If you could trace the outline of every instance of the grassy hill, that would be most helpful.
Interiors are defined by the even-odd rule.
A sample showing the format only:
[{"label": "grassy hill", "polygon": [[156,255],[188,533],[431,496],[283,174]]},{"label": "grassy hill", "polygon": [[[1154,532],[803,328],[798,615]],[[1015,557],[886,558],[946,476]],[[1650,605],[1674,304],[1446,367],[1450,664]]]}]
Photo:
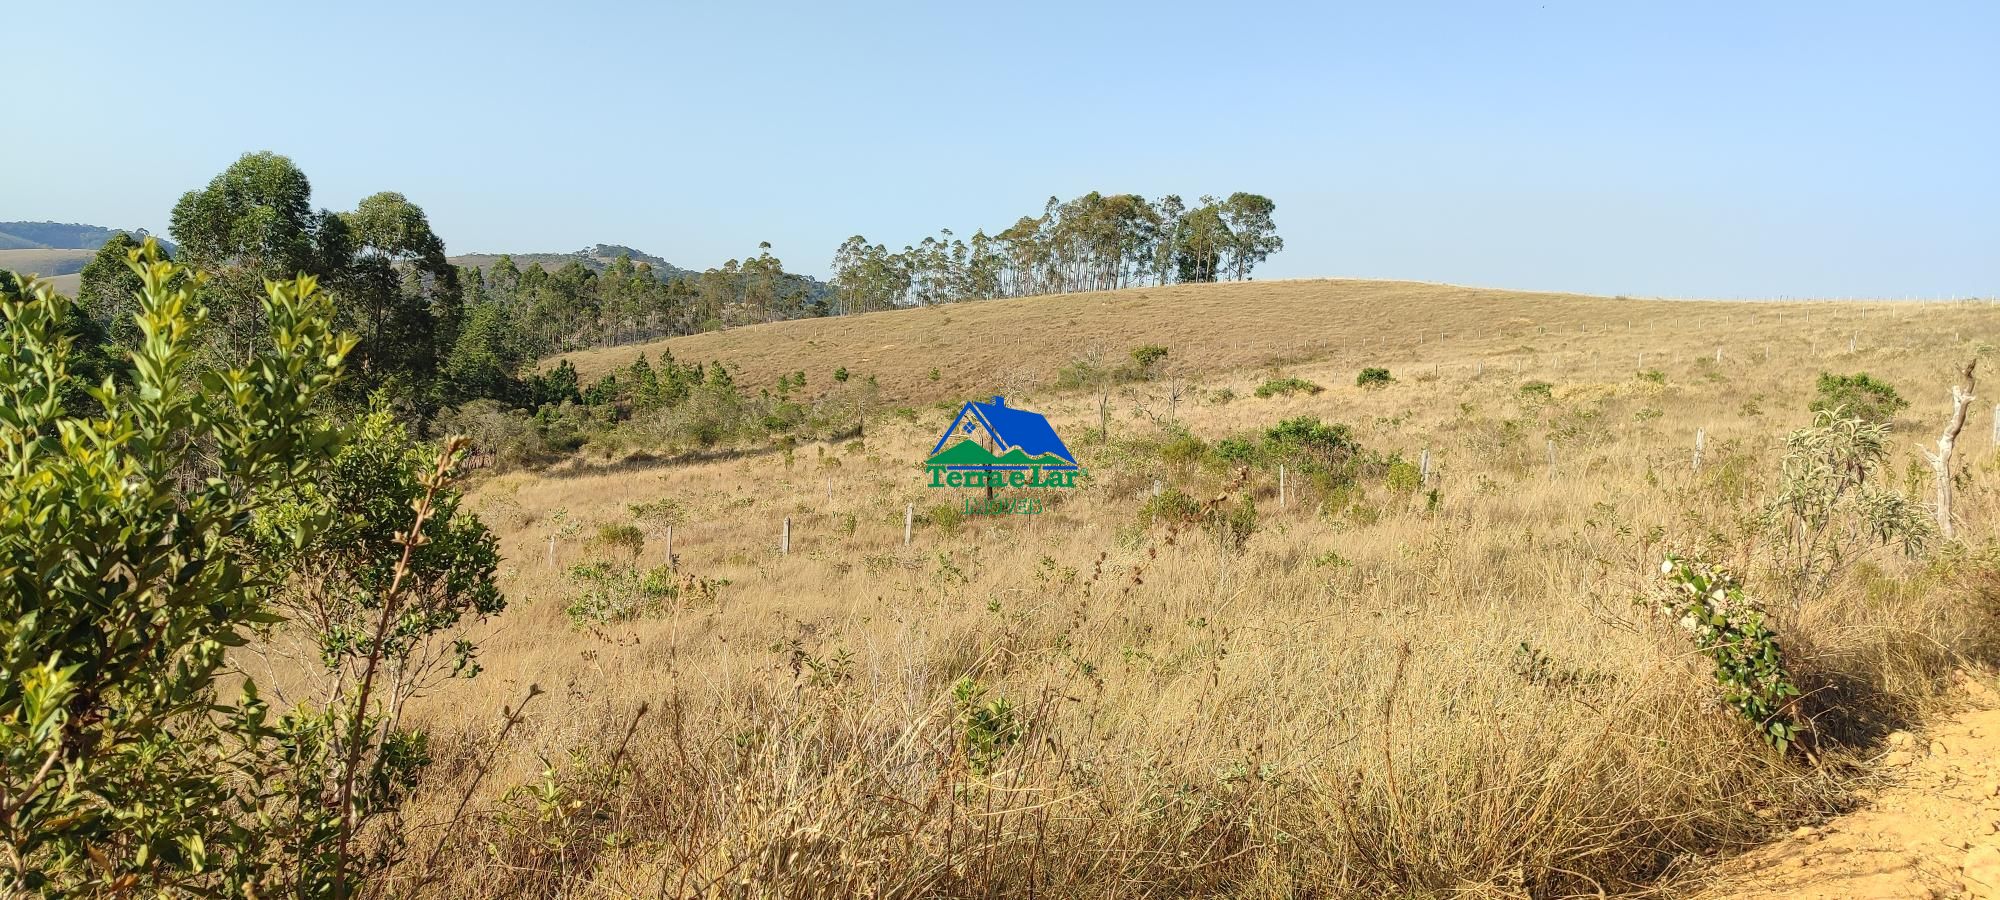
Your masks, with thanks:
[{"label": "grassy hill", "polygon": [[22,273],[51,277],[78,273],[95,255],[95,249],[58,249],[37,248],[33,249],[10,249],[0,250],[0,268]]},{"label": "grassy hill", "polygon": [[[1986,547],[2000,523],[2000,485],[1985,387],[1960,447],[1960,529],[1968,548],[1905,555],[1864,540],[1847,546],[1862,562],[1793,603],[1767,561],[1760,516],[1778,498],[1786,434],[1807,424],[1819,372],[1870,372],[1912,401],[1895,419],[1876,480],[1921,505],[1930,482],[1918,450],[1937,436],[1955,366],[2000,362],[1994,305],[1658,302],[1372,281],[1302,281],[1195,286],[980,303],[760,326],[663,342],[681,359],[723,359],[755,384],[801,368],[818,389],[836,366],[875,375],[906,409],[881,409],[860,439],[711,449],[678,458],[625,451],[481,478],[467,500],[498,533],[511,609],[479,636],[485,675],[411,713],[443,728],[438,746],[482,748],[529,683],[550,686],[561,704],[531,715],[492,760],[427,785],[413,821],[448,821],[468,790],[478,819],[442,855],[462,859],[433,896],[498,896],[533,889],[651,896],[659,883],[747,883],[768,894],[1007,895],[1027,883],[1049,896],[1588,896],[1669,890],[1701,877],[1707,858],[1784,832],[1848,801],[1848,768],[1877,754],[1872,737],[1942,706],[1953,667],[2000,651]],[[1696,548],[1741,565],[1808,697],[1816,760],[1776,757],[1717,703],[1713,669],[1675,625],[1635,599],[1655,596],[1663,553]],[[928,401],[1004,392],[1047,416],[1090,476],[1073,490],[1043,492],[1037,515],[966,516],[974,491],[927,488],[921,465],[957,409]],[[524,792],[551,782],[589,811],[593,854],[552,863],[537,843],[495,844]],[[1363,461],[1350,480],[1307,471],[1242,456],[1275,425],[1304,416],[1344,424]],[[1171,348],[1159,377],[1118,385],[1101,420],[1096,392],[1058,388],[1056,373],[1093,346],[1114,360],[1147,343]],[[573,356],[591,374],[630,360],[630,347]],[[1324,389],[1256,397],[1275,372]],[[615,622],[581,617],[610,597],[641,611]],[[623,748],[624,778],[603,777],[607,747]],[[1356,386],[1362,365],[1388,368],[1387,384]]]},{"label": "grassy hill", "polygon": [[[73,223],[13,221],[0,221],[0,250],[49,249],[95,250],[115,236],[129,230]],[[161,245],[171,251],[174,245],[161,238]],[[146,234],[143,228],[128,231],[138,236]]]},{"label": "grassy hill", "polygon": [[1169,348],[1163,371],[1187,375],[1282,368],[1313,360],[1368,366],[1381,359],[1509,368],[1517,364],[1543,366],[1560,354],[1610,354],[1612,346],[1631,345],[1630,368],[1650,341],[1655,352],[1720,343],[1740,343],[1747,333],[1773,335],[1783,316],[1822,324],[1829,346],[1840,329],[1913,308],[1889,305],[1641,300],[1464,287],[1432,283],[1343,279],[1271,281],[1176,286],[954,304],[835,318],[798,320],[567,354],[585,380],[668,349],[681,361],[721,359],[754,385],[772,385],[780,375],[803,369],[812,385],[824,387],[837,367],[878,378],[887,397],[907,401],[930,401],[1057,384],[1065,367],[1094,354],[1106,367],[1129,363],[1131,349],[1148,344]]}]

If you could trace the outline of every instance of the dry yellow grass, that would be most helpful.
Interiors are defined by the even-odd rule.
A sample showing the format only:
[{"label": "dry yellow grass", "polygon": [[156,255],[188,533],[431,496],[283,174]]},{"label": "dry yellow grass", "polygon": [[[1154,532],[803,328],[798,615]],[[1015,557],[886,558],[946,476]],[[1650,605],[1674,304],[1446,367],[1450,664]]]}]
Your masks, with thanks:
[{"label": "dry yellow grass", "polygon": [[[1821,351],[1845,349],[1849,328],[1867,328],[1924,307],[1911,304],[1757,303],[1626,299],[1376,280],[1289,280],[1161,287],[948,305],[825,319],[791,321],[566,354],[586,381],[666,348],[682,361],[722,359],[755,385],[771,385],[780,375],[803,369],[813,387],[824,387],[835,368],[876,375],[891,399],[934,400],[1051,383],[1061,366],[1097,350],[1110,363],[1122,362],[1132,348],[1150,344],[1168,347],[1175,366],[1198,374],[1253,370],[1311,360],[1347,366],[1444,362],[1493,366],[1554,366],[1560,354],[1632,352],[1685,352],[1727,343],[1739,360],[1756,355],[1783,330],[1783,317],[1811,323]],[[1744,326],[1760,337],[1748,343],[1728,338]]]},{"label": "dry yellow grass", "polygon": [[[803,368],[818,387],[836,365],[879,376],[889,395],[915,400],[1002,392],[1049,416],[1094,477],[1043,515],[971,520],[955,531],[924,525],[902,546],[903,512],[964,499],[924,487],[918,467],[949,411],[873,421],[863,441],[697,462],[583,465],[485,478],[472,501],[501,537],[511,610],[480,633],[486,674],[431,696],[423,713],[440,731],[438,773],[411,813],[417,860],[445,844],[428,896],[1567,896],[1675,885],[1700,872],[1702,855],[1745,845],[1838,802],[1840,743],[1829,740],[1823,767],[1774,760],[1714,704],[1706,672],[1670,632],[1633,606],[1667,545],[1728,534],[1770,486],[1780,436],[1801,424],[1816,373],[1870,371],[1913,400],[1895,426],[1897,479],[1942,420],[1951,365],[1992,355],[1996,309],[1983,305],[1746,304],[1646,302],[1373,282],[1278,282],[1029,299],[750,328],[668,342],[679,359],[724,359],[755,384]],[[1147,448],[1170,413],[1163,381],[1117,389],[1109,445],[1096,441],[1097,399],[1047,390],[1053,371],[1094,344],[1117,356],[1148,342],[1171,348],[1170,366],[1198,388],[1174,410],[1180,426],[1210,442],[1305,413],[1352,425],[1363,446],[1409,459],[1428,448],[1438,469],[1436,506],[1371,480],[1355,503],[1302,484],[1283,510],[1268,472],[1249,482],[1262,522],[1240,555],[1202,534],[1138,530],[1134,516],[1157,480],[1205,497],[1227,489],[1232,472],[1165,462]],[[1789,650],[1822,701],[1843,711],[1826,736],[1852,740],[1923,710],[1947,669],[1992,648],[1993,602],[1970,565],[1915,566],[1881,555],[1825,596],[1776,613]],[[663,499],[680,505],[673,546],[681,571],[729,581],[715,598],[636,623],[578,631],[562,613],[575,588],[564,574],[599,525],[634,522],[631,505]],[[984,772],[969,757],[952,685],[968,676],[1014,704],[1025,734]],[[1977,557],[2000,517],[1990,418],[1981,410],[1966,433],[1961,535]],[[1272,366],[1327,386],[1318,396],[1251,399]],[[497,751],[500,711],[533,684],[547,691]],[[1388,366],[1398,381],[1378,391],[1353,386],[1360,365]],[[575,355],[587,375],[632,358],[623,348]],[[662,563],[664,531],[651,524],[637,566]],[[1518,389],[1528,379],[1553,383],[1554,403],[1539,404]],[[1710,441],[1703,473],[1688,466],[1696,428]],[[471,789],[468,822],[438,827]],[[1640,352],[1665,384],[1634,378]],[[777,553],[784,517],[791,517],[793,553]]]}]

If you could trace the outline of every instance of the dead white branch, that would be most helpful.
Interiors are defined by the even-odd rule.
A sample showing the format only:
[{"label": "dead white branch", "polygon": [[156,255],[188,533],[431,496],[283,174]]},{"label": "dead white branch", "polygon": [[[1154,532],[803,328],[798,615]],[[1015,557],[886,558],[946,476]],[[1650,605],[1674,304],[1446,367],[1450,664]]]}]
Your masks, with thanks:
[{"label": "dead white branch", "polygon": [[1951,388],[1953,408],[1945,429],[1937,442],[1937,451],[1923,451],[1933,469],[1937,490],[1936,519],[1941,533],[1948,539],[1953,537],[1953,523],[1951,509],[1953,484],[1950,463],[1956,441],[1965,424],[1973,398],[1975,359],[1966,364],[1961,373],[1960,381]]}]

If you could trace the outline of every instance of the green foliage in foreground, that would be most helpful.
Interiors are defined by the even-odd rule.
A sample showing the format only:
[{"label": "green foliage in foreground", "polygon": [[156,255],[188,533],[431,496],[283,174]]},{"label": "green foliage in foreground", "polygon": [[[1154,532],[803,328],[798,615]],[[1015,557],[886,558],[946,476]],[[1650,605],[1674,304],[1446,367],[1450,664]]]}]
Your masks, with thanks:
[{"label": "green foliage in foreground", "polygon": [[1783,752],[1800,736],[1800,727],[1791,716],[1790,703],[1800,692],[1787,669],[1776,633],[1767,626],[1763,608],[1746,594],[1740,582],[1727,570],[1700,560],[1669,556],[1660,569],[1668,585],[1657,601],[1658,611],[1687,633],[1698,649],[1714,663],[1714,679],[1721,689],[1723,702],[1754,726],[1766,742]]},{"label": "green foliage in foreground", "polygon": [[1384,387],[1395,381],[1388,369],[1380,367],[1365,367],[1357,374],[1356,385],[1363,388]]},{"label": "green foliage in foreground", "polygon": [[298,874],[266,850],[287,840],[287,822],[258,821],[252,813],[284,787],[261,750],[273,726],[252,682],[233,700],[216,695],[228,648],[244,644],[250,628],[273,621],[263,605],[273,574],[243,549],[264,487],[305,477],[336,440],[309,410],[334,384],[354,340],[332,332],[333,309],[312,278],[268,284],[262,307],[270,345],[240,367],[189,375],[196,332],[204,317],[191,292],[202,281],[159,257],[150,242],[130,260],[142,284],[128,389],[108,378],[89,391],[97,409],[75,412],[63,401],[72,346],[63,331],[69,303],[43,286],[22,286],[1,295],[0,461],[10,473],[0,487],[0,759],[0,826],[11,849],[4,881],[14,890],[40,894],[203,893],[279,895]]}]

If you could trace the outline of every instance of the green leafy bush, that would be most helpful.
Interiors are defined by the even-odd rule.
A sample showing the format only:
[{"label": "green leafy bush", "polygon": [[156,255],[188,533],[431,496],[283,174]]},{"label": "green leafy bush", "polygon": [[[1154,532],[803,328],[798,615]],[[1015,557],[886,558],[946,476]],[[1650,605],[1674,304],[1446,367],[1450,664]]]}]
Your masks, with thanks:
[{"label": "green leafy bush", "polygon": [[1346,424],[1326,423],[1314,416],[1300,416],[1285,420],[1267,430],[1264,437],[1267,455],[1332,470],[1340,467],[1355,456],[1360,449]]},{"label": "green leafy bush", "polygon": [[1216,442],[1211,449],[1212,456],[1220,460],[1231,463],[1247,463],[1255,460],[1257,453],[1257,445],[1254,439],[1239,437],[1229,437]]},{"label": "green leafy bush", "polygon": [[1832,409],[1818,412],[1812,425],[1787,434],[1778,493],[1764,511],[1764,524],[1777,574],[1795,601],[1823,594],[1841,573],[1866,554],[1895,544],[1910,557],[1921,553],[1937,535],[1934,523],[1924,507],[1886,482],[1885,465],[1888,459],[1888,425],[1843,416]]},{"label": "green leafy bush", "polygon": [[[289,575],[270,601],[291,632],[313,640],[324,677],[282,718],[276,743],[286,749],[289,829],[292,855],[327,857],[351,888],[389,865],[400,850],[403,833],[395,827],[393,814],[429,762],[427,734],[401,723],[403,706],[449,678],[472,678],[480,672],[476,649],[461,626],[500,613],[507,605],[493,578],[499,560],[496,540],[479,519],[461,509],[461,496],[447,486],[463,442],[449,439],[441,449],[415,441],[391,413],[381,410],[364,417],[331,460],[308,477],[272,488],[270,505],[258,513],[256,546],[262,559]],[[353,838],[367,839],[367,853],[342,854]],[[351,839],[343,842],[340,825],[345,821]],[[283,641],[266,652],[283,653]]]},{"label": "green leafy bush", "polygon": [[1525,401],[1540,403],[1552,402],[1553,396],[1553,385],[1546,381],[1532,380],[1522,384],[1518,389],[1519,396]]},{"label": "green leafy bush", "polygon": [[1722,691],[1724,703],[1753,725],[1766,742],[1783,752],[1801,732],[1790,712],[1791,700],[1800,694],[1788,669],[1775,632],[1766,625],[1763,608],[1746,594],[1740,582],[1726,569],[1697,559],[1669,556],[1660,568],[1668,586],[1655,600],[1656,611],[1676,623],[1714,664],[1713,677]]},{"label": "green leafy bush", "polygon": [[1002,697],[987,699],[988,687],[972,677],[963,677],[953,685],[953,700],[958,712],[963,747],[968,767],[973,774],[983,776],[989,773],[994,763],[1026,734],[1026,728],[1012,702]]},{"label": "green leafy bush", "polygon": [[8,396],[0,420],[0,564],[0,824],[11,852],[0,892],[79,896],[196,894],[323,895],[332,873],[319,851],[298,854],[299,829],[318,834],[335,811],[321,809],[317,824],[296,826],[268,708],[248,679],[233,699],[217,692],[229,648],[244,645],[251,630],[273,622],[264,604],[281,573],[246,550],[263,494],[273,486],[306,479],[326,458],[338,437],[310,412],[334,386],[354,339],[332,332],[333,306],[311,278],[269,283],[262,307],[269,347],[246,364],[195,376],[195,334],[205,315],[193,296],[203,279],[163,259],[150,239],[128,259],[141,284],[127,388],[108,378],[91,390],[94,410],[69,409],[61,397],[73,348],[63,329],[70,303],[41,284],[0,286],[0,388]]},{"label": "green leafy bush", "polygon": [[1379,367],[1368,367],[1362,369],[1357,376],[1356,385],[1365,388],[1374,388],[1385,387],[1394,381],[1388,369]]},{"label": "green leafy bush", "polygon": [[1844,375],[1820,373],[1816,385],[1816,396],[1809,404],[1809,410],[1816,413],[1839,410],[1847,416],[1872,424],[1889,423],[1897,412],[1908,407],[1909,403],[1890,385],[1863,373]]},{"label": "green leafy bush", "polygon": [[712,603],[729,581],[676,573],[670,565],[662,565],[643,572],[630,565],[602,561],[575,565],[568,574],[577,591],[564,610],[574,627],[586,628],[661,616],[670,611],[676,603],[686,607],[698,607]]},{"label": "green leafy bush", "polygon": [[1149,374],[1154,366],[1169,355],[1168,349],[1158,345],[1147,345],[1135,348],[1131,352],[1131,356],[1138,373],[1142,375]]},{"label": "green leafy bush", "polygon": [[1288,396],[1296,393],[1317,394],[1323,391],[1322,387],[1310,381],[1296,377],[1287,377],[1267,380],[1255,389],[1254,394],[1257,398],[1266,399],[1276,396]]}]

